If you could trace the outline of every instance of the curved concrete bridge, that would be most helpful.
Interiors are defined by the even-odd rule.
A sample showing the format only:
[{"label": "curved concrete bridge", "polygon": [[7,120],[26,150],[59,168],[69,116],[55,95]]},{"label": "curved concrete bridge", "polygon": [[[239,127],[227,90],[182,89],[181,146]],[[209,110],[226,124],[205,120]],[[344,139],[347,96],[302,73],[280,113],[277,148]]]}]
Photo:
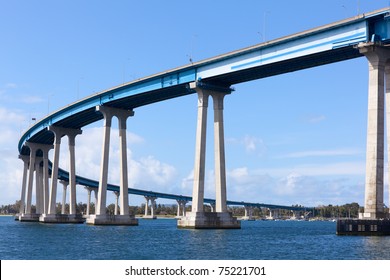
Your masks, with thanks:
[{"label": "curved concrete bridge", "polygon": [[[23,134],[18,145],[20,157],[24,162],[24,172],[21,199],[22,203],[20,220],[34,219],[31,213],[31,200],[35,173],[37,209],[41,222],[56,222],[55,209],[58,179],[70,184],[70,206],[69,221],[79,221],[76,212],[76,184],[98,189],[96,213],[87,219],[87,224],[123,224],[134,225],[138,222],[129,215],[128,202],[128,192],[148,196],[146,206],[153,196],[147,195],[142,190],[128,189],[126,143],[127,121],[138,107],[195,93],[198,95],[198,112],[192,202],[192,210],[178,221],[178,226],[186,228],[239,228],[240,224],[227,210],[224,135],[223,102],[233,90],[231,85],[349,59],[366,56],[370,64],[369,115],[367,157],[366,197],[364,218],[373,219],[384,216],[383,209],[384,100],[384,78],[388,73],[388,61],[390,54],[386,45],[390,40],[389,8],[387,8],[281,38],[157,74],[106,90],[77,101],[51,114],[39,121]],[[82,134],[82,127],[103,119],[104,127],[100,177],[98,182],[76,175],[75,164],[75,151],[77,135]],[[205,153],[207,114],[210,95],[213,101],[214,117],[214,139],[216,196],[215,200],[215,213],[205,213],[203,205],[207,201],[204,197]],[[119,119],[120,163],[120,186],[109,185],[107,179],[111,126],[113,116]],[[118,192],[120,201],[120,214],[113,219],[105,214],[107,190]],[[69,171],[61,170],[58,165],[61,140],[65,135],[69,140]],[[54,157],[50,162],[47,153],[54,148]],[[49,174],[51,170],[51,180],[49,186]]]}]

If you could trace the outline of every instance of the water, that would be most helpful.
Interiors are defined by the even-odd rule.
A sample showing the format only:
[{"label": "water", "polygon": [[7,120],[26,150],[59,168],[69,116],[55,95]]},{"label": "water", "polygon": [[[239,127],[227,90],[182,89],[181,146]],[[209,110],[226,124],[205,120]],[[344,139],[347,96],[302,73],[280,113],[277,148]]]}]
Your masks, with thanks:
[{"label": "water", "polygon": [[369,260],[390,259],[390,237],[339,236],[335,234],[336,224],[331,222],[281,221],[242,221],[242,230],[197,230],[177,229],[175,219],[139,220],[139,226],[134,227],[114,226],[88,226],[84,224],[56,224],[22,223],[13,220],[13,217],[0,217],[0,259],[5,260],[21,259],[56,260],[93,260],[97,259],[110,260],[151,260],[214,259],[218,260],[225,259],[303,260],[333,260],[344,259],[353,260],[364,259]]}]

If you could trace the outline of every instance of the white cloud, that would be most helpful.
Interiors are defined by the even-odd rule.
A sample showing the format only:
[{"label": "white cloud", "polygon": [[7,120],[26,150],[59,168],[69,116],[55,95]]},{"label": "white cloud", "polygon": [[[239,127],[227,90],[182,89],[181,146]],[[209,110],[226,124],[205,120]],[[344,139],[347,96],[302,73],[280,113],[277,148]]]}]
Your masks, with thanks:
[{"label": "white cloud", "polygon": [[310,167],[306,166],[294,167],[293,170],[285,168],[265,169],[250,169],[246,167],[237,168],[229,171],[227,175],[228,193],[229,199],[241,201],[256,202],[284,205],[288,205],[299,204],[309,206],[316,206],[320,204],[340,204],[354,202],[363,203],[364,193],[364,163],[359,162],[355,163],[338,163],[326,165],[318,165]]},{"label": "white cloud", "polygon": [[21,122],[25,119],[24,118],[22,115],[14,113],[6,108],[2,107],[0,107],[0,124],[3,126],[14,127],[16,122],[17,123]]},{"label": "white cloud", "polygon": [[13,83],[7,83],[5,86],[5,88],[13,89],[18,87],[17,84]]},{"label": "white cloud", "polygon": [[129,170],[129,180],[133,186],[138,186],[141,188],[145,188],[148,190],[162,191],[161,187],[165,190],[169,190],[174,183],[177,173],[175,168],[169,164],[163,163],[156,159],[152,156],[149,156],[138,159],[139,160],[132,159],[130,163]]},{"label": "white cloud", "polygon": [[327,119],[326,118],[324,115],[317,115],[315,116],[311,116],[307,118],[309,119],[307,119],[309,123],[318,123],[323,121]]}]

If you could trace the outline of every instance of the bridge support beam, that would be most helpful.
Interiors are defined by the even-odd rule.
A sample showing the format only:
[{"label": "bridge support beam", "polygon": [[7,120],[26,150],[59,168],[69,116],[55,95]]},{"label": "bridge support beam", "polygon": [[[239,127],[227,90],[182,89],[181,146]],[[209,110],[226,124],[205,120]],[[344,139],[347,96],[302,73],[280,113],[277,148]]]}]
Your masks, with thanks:
[{"label": "bridge support beam", "polygon": [[15,219],[19,219],[19,215],[20,217],[23,213],[24,215],[25,207],[26,192],[27,180],[27,174],[29,167],[29,157],[27,156],[19,155],[19,159],[20,159],[23,161],[24,165],[22,181],[21,197],[20,202],[19,214],[18,215]]},{"label": "bridge support beam", "polygon": [[36,160],[35,164],[36,190],[35,188],[36,194],[36,214],[41,215],[44,211],[44,203],[43,194],[44,196],[43,189],[43,168],[41,165],[42,161],[42,157],[37,157]]},{"label": "bridge support beam", "polygon": [[118,213],[119,196],[119,192],[115,191],[114,193],[115,197],[115,202],[114,215],[117,215]]},{"label": "bridge support beam", "polygon": [[[18,219],[22,221],[38,221],[40,213],[41,214],[47,213],[48,201],[49,196],[48,189],[49,182],[48,157],[49,150],[54,146],[36,143],[28,142],[26,144],[30,150],[30,156],[19,156],[19,158],[23,160],[24,164],[20,211],[19,212]],[[35,173],[36,198],[37,210],[35,214],[31,214],[31,208],[32,190],[34,178],[34,171]],[[37,157],[37,154],[42,154],[43,157]],[[27,193],[27,203],[26,200],[26,191]],[[30,164],[32,158],[33,164]]]},{"label": "bridge support beam", "polygon": [[88,187],[85,187],[85,188],[87,191],[87,207],[85,215],[85,218],[89,217],[90,213],[91,196],[91,193],[92,189]]},{"label": "bridge support beam", "polygon": [[279,209],[269,209],[269,216],[266,218],[270,220],[278,219],[279,217]]},{"label": "bridge support beam", "polygon": [[[390,103],[389,99],[390,89],[390,50],[373,43],[368,43],[359,45],[359,51],[366,56],[369,63],[369,78],[368,101],[367,145],[366,156],[366,170],[365,193],[365,203],[364,212],[360,216],[361,219],[381,219],[385,217],[384,208],[384,150],[385,146],[384,139],[385,107],[385,81],[386,79],[387,115],[388,132],[390,132],[389,124],[390,118]],[[390,143],[390,137],[388,133],[388,146]]]},{"label": "bridge support beam", "polygon": [[[128,189],[127,160],[126,124],[127,118],[134,115],[133,111],[124,110],[105,106],[97,106],[95,110],[102,114],[104,118],[104,130],[102,152],[100,178],[99,182],[98,197],[96,208],[96,215],[91,215],[87,218],[86,223],[92,225],[138,225],[138,221],[133,216],[129,214]],[[108,216],[106,213],[107,185],[108,181],[108,169],[109,157],[110,139],[112,119],[115,115],[118,119],[119,123],[120,155],[120,215]]]},{"label": "bridge support beam", "polygon": [[253,215],[253,207],[251,206],[244,206],[245,213],[243,218],[241,219],[244,220],[252,221],[254,220]]},{"label": "bridge support beam", "polygon": [[[183,228],[195,228],[199,229],[214,228],[240,228],[240,223],[237,219],[232,217],[231,213],[227,212],[226,195],[226,177],[225,162],[224,141],[223,104],[224,96],[231,93],[232,89],[212,86],[199,83],[191,83],[190,87],[196,91],[198,95],[198,112],[196,141],[195,154],[194,177],[192,208],[191,212],[186,214],[186,216],[178,220],[178,227]],[[204,189],[205,169],[206,147],[207,113],[209,95],[212,96],[214,105],[214,146],[215,168],[216,212],[210,213],[206,213],[203,206],[204,200]]]},{"label": "bridge support beam", "polygon": [[[144,219],[156,219],[155,212],[155,206],[157,197],[147,196],[145,196],[146,203],[145,204],[145,212],[143,218]],[[149,212],[149,200],[150,202],[150,215]]]},{"label": "bridge support beam", "polygon": [[186,204],[189,202],[185,200],[176,200],[178,205],[177,208],[178,206],[177,210],[177,214],[176,218],[180,218],[186,216]]},{"label": "bridge support beam", "polygon": [[66,200],[67,190],[69,183],[69,182],[62,180],[60,182],[63,186],[63,191],[62,202],[61,213],[62,215],[66,214]]},{"label": "bridge support beam", "polygon": [[[48,211],[40,216],[39,221],[45,223],[83,223],[84,221],[81,215],[77,215],[76,210],[76,187],[75,154],[75,137],[83,132],[79,129],[73,129],[55,126],[51,126],[47,129],[54,134],[54,154],[51,178],[50,195],[48,203]],[[69,215],[63,213],[65,208],[61,209],[61,214],[56,214],[56,202],[57,194],[58,176],[60,152],[61,140],[63,136],[68,136],[69,156],[69,189],[70,187],[69,196]],[[63,207],[66,207],[63,199]]]},{"label": "bridge support beam", "polygon": [[[24,210],[19,216],[19,221],[25,221],[29,222],[32,221],[34,222],[39,220],[39,214],[35,214],[31,212],[32,200],[33,190],[34,176],[34,172],[39,172],[38,170],[36,171],[36,164],[37,157],[36,155],[38,150],[37,146],[32,143],[27,142],[27,146],[29,147],[30,151],[30,155],[28,159],[28,169],[26,175],[28,176],[26,188],[23,192],[22,188],[22,200],[21,205],[25,206],[20,208]],[[37,179],[35,184],[38,185]],[[27,160],[27,158],[24,159]]]}]

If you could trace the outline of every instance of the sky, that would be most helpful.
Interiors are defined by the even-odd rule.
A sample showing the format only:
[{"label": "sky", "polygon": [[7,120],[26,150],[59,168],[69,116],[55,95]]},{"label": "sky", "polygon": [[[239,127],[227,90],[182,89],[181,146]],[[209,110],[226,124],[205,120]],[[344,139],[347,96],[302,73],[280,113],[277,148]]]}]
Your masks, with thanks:
[{"label": "sky", "polygon": [[[16,1],[0,0],[0,194],[0,205],[13,203],[20,198],[23,164],[18,158],[17,144],[23,132],[38,119],[81,98],[126,82],[197,61],[309,29],[388,6],[388,0],[273,1],[269,0],[181,1],[177,0],[109,1],[32,1],[24,0]],[[273,204],[314,206],[331,204],[338,205],[354,202],[364,205],[365,158],[367,114],[368,65],[365,57],[235,85],[235,91],[225,98],[224,115],[228,199],[233,200]],[[128,137],[129,187],[192,196],[192,190],[197,110],[197,95],[190,95],[135,109],[135,116],[128,119]],[[76,168],[79,175],[97,180],[99,176],[102,138],[102,121],[83,128],[83,134],[76,137]],[[212,110],[210,106],[208,128],[205,197],[214,198],[214,175]],[[109,177],[110,183],[119,183],[119,141],[115,121],[111,137]],[[67,139],[63,137],[60,164],[65,170],[68,166]],[[144,198],[130,195],[130,205],[144,204]],[[86,203],[86,191],[78,187],[77,200]],[[387,170],[385,180],[385,204],[388,205]],[[110,193],[107,203],[114,203],[114,197]],[[172,201],[159,199],[157,203],[176,203]]]}]

